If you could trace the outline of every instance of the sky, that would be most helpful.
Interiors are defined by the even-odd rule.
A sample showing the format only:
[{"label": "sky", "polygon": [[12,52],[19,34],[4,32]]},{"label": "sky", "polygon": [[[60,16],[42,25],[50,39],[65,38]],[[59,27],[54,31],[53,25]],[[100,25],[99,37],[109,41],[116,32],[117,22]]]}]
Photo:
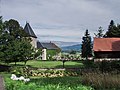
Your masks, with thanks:
[{"label": "sky", "polygon": [[116,24],[119,23],[120,23],[120,0],[0,0],[0,15],[2,15],[4,20],[14,19],[19,21],[20,25],[24,27],[26,23],[26,20],[30,24],[38,38],[39,41],[55,41],[74,42],[81,42],[84,35],[86,29],[88,29],[91,36],[93,37],[96,32],[97,29],[98,31],[98,27],[102,26],[105,32],[106,30],[107,32],[107,28],[111,20],[114,20]]}]

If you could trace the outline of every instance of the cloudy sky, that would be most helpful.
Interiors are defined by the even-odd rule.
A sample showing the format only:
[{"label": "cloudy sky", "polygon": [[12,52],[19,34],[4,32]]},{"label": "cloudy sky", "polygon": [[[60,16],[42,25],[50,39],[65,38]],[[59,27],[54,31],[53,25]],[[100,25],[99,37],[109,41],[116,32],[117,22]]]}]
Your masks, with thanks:
[{"label": "cloudy sky", "polygon": [[18,20],[23,28],[25,25],[26,21],[29,22],[35,33],[40,41],[57,41],[76,42],[81,42],[81,39],[84,34],[85,30],[88,29],[92,37],[93,35],[93,33],[97,30],[99,26],[101,26],[106,30],[108,26],[110,21],[113,20],[117,23],[120,23],[120,0],[0,0],[0,13],[3,17],[4,20],[14,19]]}]

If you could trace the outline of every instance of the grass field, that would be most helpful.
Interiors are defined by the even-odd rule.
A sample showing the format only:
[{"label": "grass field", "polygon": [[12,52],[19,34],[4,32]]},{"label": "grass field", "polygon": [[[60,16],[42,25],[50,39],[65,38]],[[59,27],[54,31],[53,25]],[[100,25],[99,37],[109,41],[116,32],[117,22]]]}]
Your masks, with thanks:
[{"label": "grass field", "polygon": [[[31,67],[42,68],[63,68],[63,62],[61,61],[47,61],[35,60],[32,60],[28,61],[26,65]],[[79,68],[83,66],[83,64],[79,61],[68,61],[66,62],[65,63],[65,68]],[[17,62],[17,66],[23,66],[24,64],[24,62]],[[14,63],[9,64],[12,65],[14,65]]]}]

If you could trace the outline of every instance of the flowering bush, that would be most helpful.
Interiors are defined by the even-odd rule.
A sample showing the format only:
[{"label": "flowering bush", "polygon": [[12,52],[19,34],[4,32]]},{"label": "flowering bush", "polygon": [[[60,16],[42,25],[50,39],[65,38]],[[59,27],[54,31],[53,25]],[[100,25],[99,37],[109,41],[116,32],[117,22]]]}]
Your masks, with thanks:
[{"label": "flowering bush", "polygon": [[63,69],[64,70],[60,69],[62,70],[56,70],[52,69],[54,70],[51,69],[49,70],[31,70],[30,72],[32,77],[33,76],[46,77],[58,77],[71,76],[79,76],[79,71],[71,71],[73,70],[67,71]]},{"label": "flowering bush", "polygon": [[22,76],[18,77],[14,74],[12,74],[11,77],[12,80],[18,80],[22,81],[23,80],[25,82],[29,82],[31,80],[29,78],[25,78]]}]

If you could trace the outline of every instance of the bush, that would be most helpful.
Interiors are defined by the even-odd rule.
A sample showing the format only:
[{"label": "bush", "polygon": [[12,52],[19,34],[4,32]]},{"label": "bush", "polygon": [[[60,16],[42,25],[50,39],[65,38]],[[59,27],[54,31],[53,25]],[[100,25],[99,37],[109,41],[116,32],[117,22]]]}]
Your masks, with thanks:
[{"label": "bush", "polygon": [[83,62],[83,63],[86,69],[87,68],[95,68],[96,67],[96,63],[95,65],[93,60],[86,60],[84,61]]},{"label": "bush", "polygon": [[102,60],[104,61],[99,62],[101,61],[95,63],[99,69],[100,71],[104,72],[108,72],[115,71],[120,72],[120,61],[112,61]]},{"label": "bush", "polygon": [[29,68],[27,67],[12,67],[11,70],[11,74],[14,74],[19,77],[20,76],[29,77],[30,75]]},{"label": "bush", "polygon": [[11,67],[9,66],[0,64],[0,72],[4,72],[5,71],[9,72]]},{"label": "bush", "polygon": [[23,68],[21,67],[12,67],[11,69],[11,73],[17,75],[15,76],[19,76],[18,77],[23,75]]}]

